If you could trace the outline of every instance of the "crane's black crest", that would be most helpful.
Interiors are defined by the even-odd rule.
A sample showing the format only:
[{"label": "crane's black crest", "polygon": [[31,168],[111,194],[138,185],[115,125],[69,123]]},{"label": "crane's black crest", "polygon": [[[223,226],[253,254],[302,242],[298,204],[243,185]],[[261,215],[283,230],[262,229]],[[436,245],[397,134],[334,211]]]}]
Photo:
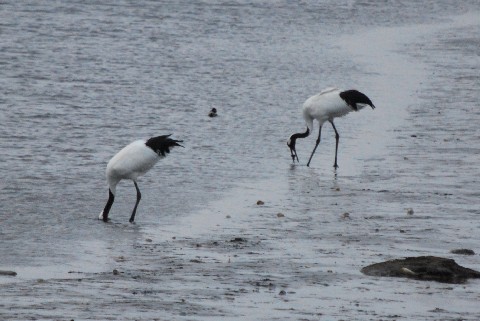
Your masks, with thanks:
[{"label": "crane's black crest", "polygon": [[356,111],[358,111],[357,103],[358,104],[365,104],[371,106],[373,110],[375,107],[370,99],[364,94],[356,90],[346,90],[348,91],[344,91],[339,94],[342,99],[350,106]]},{"label": "crane's black crest", "polygon": [[161,136],[153,137],[147,140],[145,144],[145,145],[149,147],[156,153],[160,156],[166,156],[166,153],[170,153],[170,148],[174,146],[179,146],[184,147],[178,143],[180,143],[184,141],[176,140],[170,138],[168,137],[172,135],[163,135]]}]

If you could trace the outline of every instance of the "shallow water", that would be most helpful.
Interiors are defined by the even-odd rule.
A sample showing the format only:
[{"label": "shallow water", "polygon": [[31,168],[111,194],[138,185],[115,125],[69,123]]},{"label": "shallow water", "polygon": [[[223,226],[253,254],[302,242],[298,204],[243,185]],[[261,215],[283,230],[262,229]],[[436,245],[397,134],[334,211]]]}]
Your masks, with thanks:
[{"label": "shallow water", "polygon": [[[18,277],[1,278],[0,318],[9,320],[40,319],[209,319],[219,315],[223,320],[249,317],[256,320],[295,319],[478,319],[478,281],[452,288],[433,283],[371,278],[360,274],[361,267],[381,260],[417,255],[453,256],[459,264],[479,270],[479,258],[450,255],[451,248],[470,248],[478,252],[478,146],[479,56],[479,8],[475,1],[451,4],[447,1],[387,3],[380,5],[359,1],[309,3],[241,1],[220,4],[213,2],[115,2],[96,5],[80,2],[60,4],[38,1],[30,3],[7,2],[0,5],[1,41],[1,168],[0,268],[18,271]],[[305,98],[330,85],[363,90],[378,108],[353,114],[336,122],[340,134],[339,171],[333,172],[334,141],[332,129],[326,126],[311,168],[304,166],[315,140],[312,136],[297,144],[301,164],[292,166],[285,140],[305,127],[299,110]],[[123,181],[111,213],[112,225],[96,220],[107,198],[104,170],[109,158],[129,141],[167,133],[184,140],[186,148],[176,150],[139,181],[143,196],[135,226],[127,223],[135,198],[133,183]],[[206,116],[211,107],[217,107],[220,116],[212,120]],[[407,208],[414,208],[414,216],[405,215]],[[266,202],[264,206],[255,205],[259,198]]]}]

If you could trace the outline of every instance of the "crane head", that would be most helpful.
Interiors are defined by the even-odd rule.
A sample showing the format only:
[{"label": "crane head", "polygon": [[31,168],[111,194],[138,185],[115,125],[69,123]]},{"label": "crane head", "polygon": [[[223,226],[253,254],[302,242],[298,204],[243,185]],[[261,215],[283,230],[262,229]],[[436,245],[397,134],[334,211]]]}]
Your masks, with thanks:
[{"label": "crane head", "polygon": [[306,132],[304,133],[298,133],[294,134],[288,139],[287,144],[287,145],[290,149],[292,160],[294,163],[295,161],[295,157],[297,160],[298,163],[299,161],[295,146],[296,146],[296,142],[297,138],[304,138],[310,135],[310,130],[307,126]]},{"label": "crane head", "polygon": [[293,136],[295,135],[292,135],[287,142],[287,145],[290,149],[292,160],[294,163],[295,161],[295,157],[297,160],[298,163],[299,161],[295,146],[296,142],[296,137]]}]

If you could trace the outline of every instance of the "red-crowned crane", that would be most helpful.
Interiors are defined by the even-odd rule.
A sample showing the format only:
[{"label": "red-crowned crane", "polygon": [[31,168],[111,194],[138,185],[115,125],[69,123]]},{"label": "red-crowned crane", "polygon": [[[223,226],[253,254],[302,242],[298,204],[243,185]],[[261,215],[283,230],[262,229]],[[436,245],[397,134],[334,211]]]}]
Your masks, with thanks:
[{"label": "red-crowned crane", "polygon": [[129,179],[133,181],[137,192],[137,199],[132,213],[129,222],[133,223],[135,218],[136,210],[141,198],[141,194],[137,184],[137,178],[150,170],[157,161],[165,157],[169,153],[171,148],[177,146],[184,147],[180,143],[184,141],[174,140],[168,137],[171,135],[163,135],[161,136],[153,137],[147,140],[138,140],[131,143],[118,152],[107,164],[106,173],[107,181],[109,188],[109,197],[104,209],[99,215],[99,219],[103,219],[104,223],[108,221],[108,215],[115,198],[116,188],[117,184],[123,179]]},{"label": "red-crowned crane", "polygon": [[295,147],[296,139],[308,137],[313,129],[313,120],[316,119],[319,124],[319,134],[307,165],[309,166],[313,156],[320,142],[322,125],[327,121],[331,123],[335,132],[336,143],[334,167],[338,169],[337,159],[339,135],[334,124],[334,118],[341,117],[353,111],[358,111],[368,105],[373,109],[375,108],[371,100],[364,94],[356,90],[349,90],[343,91],[336,88],[328,88],[315,95],[308,98],[303,105],[303,116],[307,126],[306,133],[297,133],[292,135],[286,143],[290,149],[293,162],[295,162],[295,157],[299,162]]}]

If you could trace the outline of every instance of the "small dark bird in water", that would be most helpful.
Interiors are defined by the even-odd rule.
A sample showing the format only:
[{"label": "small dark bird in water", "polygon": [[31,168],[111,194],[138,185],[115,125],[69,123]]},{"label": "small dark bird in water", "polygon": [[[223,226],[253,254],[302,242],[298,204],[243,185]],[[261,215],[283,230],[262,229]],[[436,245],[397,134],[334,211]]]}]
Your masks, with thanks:
[{"label": "small dark bird in water", "polygon": [[207,115],[210,117],[215,117],[217,116],[217,112],[216,108],[212,108],[209,114]]}]

